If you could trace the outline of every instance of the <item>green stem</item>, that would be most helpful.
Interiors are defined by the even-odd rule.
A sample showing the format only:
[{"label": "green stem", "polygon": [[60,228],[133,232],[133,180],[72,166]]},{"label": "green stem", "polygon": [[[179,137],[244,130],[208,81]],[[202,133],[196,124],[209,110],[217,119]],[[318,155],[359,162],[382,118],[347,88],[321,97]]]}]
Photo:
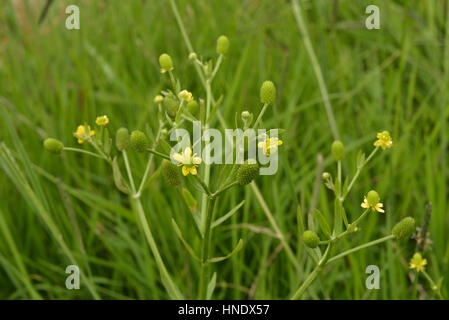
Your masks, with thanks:
[{"label": "green stem", "polygon": [[208,267],[209,251],[211,240],[211,228],[213,217],[213,212],[214,208],[213,207],[216,202],[216,198],[210,200],[208,204],[208,208],[206,212],[206,221],[203,239],[202,238],[201,261],[201,265],[200,284],[198,296],[198,299],[202,300],[206,299],[208,280]]},{"label": "green stem", "polygon": [[388,235],[388,236],[372,241],[345,251],[331,258],[327,261],[327,264],[331,263],[345,256],[355,252],[380,243],[390,240],[394,238],[393,235]]},{"label": "green stem", "polygon": [[194,177],[201,185],[204,190],[208,196],[211,196],[212,194],[208,186],[198,175],[194,175]]},{"label": "green stem", "polygon": [[291,300],[300,300],[303,294],[310,286],[321,271],[323,266],[326,264],[329,253],[330,251],[331,245],[330,243],[327,247],[325,252],[323,256],[316,267],[315,268],[309,275],[304,282],[291,298]]},{"label": "green stem", "polygon": [[85,150],[76,148],[69,147],[65,147],[64,146],[63,151],[69,151],[81,153],[85,154],[99,158],[106,160],[109,160],[102,155]]},{"label": "green stem", "polygon": [[432,290],[438,295],[439,299],[444,300],[443,295],[442,297],[441,292],[437,285],[435,283],[430,276],[425,270],[422,270],[422,272],[426,279],[429,283],[431,287]]},{"label": "green stem", "polygon": [[358,167],[356,172],[348,187],[347,191],[343,197],[343,201],[349,193],[358,177],[360,173],[363,168],[371,159],[377,151],[379,148],[380,147],[376,147],[371,153],[368,157],[363,163],[360,167]]},{"label": "green stem", "polygon": [[123,150],[122,152],[124,160],[125,165],[130,182],[132,190],[132,193],[135,194],[136,192],[134,181],[129,163],[129,162],[126,150]]},{"label": "green stem", "polygon": [[168,71],[170,79],[173,89],[176,95],[177,94],[178,94],[176,86],[176,82],[174,78],[173,74],[171,70]]},{"label": "green stem", "polygon": [[129,180],[132,188],[132,192],[131,199],[134,209],[143,228],[144,233],[155,260],[164,283],[170,296],[178,300],[183,298],[168,272],[164,264],[156,243],[153,237],[150,227],[146,218],[140,198],[136,197],[136,193],[134,181],[128,159],[127,154],[125,149],[122,152]]},{"label": "green stem", "polygon": [[221,53],[218,58],[214,69],[210,78],[211,82],[213,80],[216,74],[217,73],[222,61],[223,57],[223,56]]},{"label": "green stem", "polygon": [[148,147],[147,151],[162,158],[167,160],[171,160],[170,157],[170,156],[164,154],[149,148]]},{"label": "green stem", "polygon": [[257,126],[261,120],[265,112],[269,105],[266,102],[263,106],[263,107],[256,120],[253,126],[253,129],[257,129]]},{"label": "green stem", "polygon": [[349,225],[348,229],[351,229],[357,226],[358,223],[369,213],[370,209],[371,208],[367,208],[354,222]]},{"label": "green stem", "polygon": [[[202,195],[201,204],[201,227],[203,234],[205,233],[206,225],[206,214],[208,203],[208,195],[204,194]],[[206,109],[206,119],[208,119],[210,113],[211,97],[211,85],[210,81],[207,81],[207,85],[206,90],[207,94]],[[209,185],[210,175],[210,165],[207,163],[205,163],[205,167],[203,180],[206,185]],[[207,121],[204,126],[206,130],[208,127]]]}]

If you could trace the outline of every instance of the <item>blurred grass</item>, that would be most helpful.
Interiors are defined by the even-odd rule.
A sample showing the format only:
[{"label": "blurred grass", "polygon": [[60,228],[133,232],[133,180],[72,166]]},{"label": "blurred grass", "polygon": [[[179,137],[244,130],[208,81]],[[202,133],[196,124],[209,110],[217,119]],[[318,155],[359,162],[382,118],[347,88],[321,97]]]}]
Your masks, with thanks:
[{"label": "blurred grass", "polygon": [[[55,1],[42,25],[36,23],[45,1],[9,1],[0,7],[0,139],[4,152],[9,152],[17,164],[1,161],[0,188],[0,298],[81,298],[93,297],[84,282],[80,291],[65,290],[65,267],[71,263],[40,213],[47,212],[74,259],[102,298],[167,298],[152,256],[136,224],[128,202],[113,186],[109,167],[99,160],[68,153],[58,158],[43,151],[42,140],[48,136],[58,137],[67,145],[75,145],[72,133],[79,123],[93,122],[97,114],[109,114],[112,131],[123,125],[133,129],[155,128],[157,121],[152,97],[169,83],[160,73],[157,59],[160,53],[167,52],[173,57],[176,74],[196,97],[205,96],[168,3],[164,1]],[[344,174],[354,174],[356,150],[370,151],[376,132],[386,129],[393,135],[394,148],[379,154],[363,173],[346,203],[348,216],[357,217],[362,196],[373,187],[378,191],[386,205],[387,215],[372,215],[362,224],[364,231],[339,245],[341,250],[385,235],[397,221],[409,214],[421,223],[427,202],[434,204],[429,234],[433,242],[426,256],[429,260],[429,273],[434,277],[448,275],[449,246],[447,201],[448,197],[449,35],[449,10],[447,2],[430,1],[318,0],[300,1],[313,46],[324,75],[341,137],[349,152],[343,166]],[[198,1],[176,1],[194,48],[204,58],[215,56],[215,38],[224,33],[231,39],[230,53],[217,76],[213,89],[215,96],[226,95],[221,111],[229,124],[242,109],[257,112],[259,86],[266,78],[275,81],[278,91],[277,103],[264,117],[265,126],[288,129],[280,155],[282,164],[276,176],[260,177],[257,182],[278,223],[295,250],[298,236],[295,226],[297,203],[307,212],[310,207],[318,154],[323,154],[325,170],[335,174],[336,169],[328,154],[332,138],[317,82],[288,1],[249,0],[233,1]],[[243,249],[228,261],[217,264],[217,298],[287,298],[304,278],[304,274],[296,275],[277,239],[248,226],[269,227],[263,212],[248,186],[244,192],[230,191],[219,201],[219,213],[223,214],[245,198],[245,206],[215,233],[216,256],[224,254],[242,237],[245,241]],[[412,253],[410,248],[388,243],[352,255],[333,265],[308,291],[307,298],[360,299],[411,299],[429,297],[430,291],[426,283],[415,294],[407,265]],[[187,298],[195,297],[199,269],[174,235],[171,222],[173,216],[194,248],[198,248],[199,240],[186,207],[174,190],[156,180],[147,191],[143,199],[148,218],[170,273]],[[81,9],[81,30],[65,30],[65,6],[76,3]],[[379,265],[381,272],[381,290],[371,291],[365,289],[365,267],[371,264]],[[378,4],[381,14],[381,30],[364,29],[365,9],[368,4]],[[318,207],[329,217],[331,195],[323,186],[319,192]],[[138,176],[144,173],[145,157],[130,155]],[[311,263],[302,255],[301,266],[310,271]],[[448,296],[449,286],[446,278],[443,293]],[[11,175],[15,173],[20,176],[21,186]]]}]

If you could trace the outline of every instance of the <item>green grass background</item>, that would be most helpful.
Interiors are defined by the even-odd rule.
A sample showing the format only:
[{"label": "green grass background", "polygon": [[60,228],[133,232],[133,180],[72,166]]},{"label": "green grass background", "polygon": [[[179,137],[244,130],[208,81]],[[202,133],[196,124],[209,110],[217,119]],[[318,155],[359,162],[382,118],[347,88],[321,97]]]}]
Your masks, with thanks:
[{"label": "green grass background", "polygon": [[[71,133],[84,121],[92,123],[97,115],[108,114],[112,131],[122,126],[134,129],[156,128],[157,120],[153,98],[160,90],[169,86],[168,78],[160,74],[157,57],[167,51],[174,60],[176,74],[195,97],[206,97],[193,65],[187,60],[188,52],[168,1],[78,1],[55,1],[42,25],[36,23],[45,1],[3,1],[0,10],[0,139],[20,169],[16,173],[2,160],[0,169],[0,299],[19,299],[40,297],[53,299],[93,298],[82,281],[80,290],[67,290],[65,269],[70,263],[41,217],[48,215],[75,258],[103,299],[134,298],[164,299],[168,297],[160,282],[157,268],[126,197],[114,187],[110,168],[100,160],[72,153],[57,157],[43,151],[42,140],[49,136],[60,138],[67,147],[77,145]],[[300,1],[313,46],[323,73],[342,140],[348,149],[342,171],[353,176],[358,148],[369,153],[377,131],[389,130],[394,140],[394,147],[377,155],[364,171],[346,202],[347,213],[353,219],[360,214],[360,204],[364,194],[374,187],[379,193],[387,211],[385,215],[371,214],[362,225],[362,231],[339,244],[335,252],[387,235],[395,223],[405,216],[412,216],[421,224],[427,202],[433,203],[430,236],[433,242],[424,255],[429,261],[428,270],[431,277],[447,276],[449,259],[448,203],[449,5],[446,1],[316,0]],[[215,56],[215,41],[219,35],[226,34],[231,42],[230,52],[214,82],[213,94],[225,96],[221,110],[229,124],[243,109],[259,113],[259,86],[266,78],[275,81],[278,91],[276,102],[263,119],[266,127],[287,129],[280,152],[280,167],[277,175],[260,177],[256,181],[268,205],[298,256],[303,272],[297,275],[276,239],[270,235],[268,221],[250,188],[228,191],[220,202],[219,214],[223,214],[245,198],[245,206],[229,221],[214,232],[215,256],[229,252],[241,237],[244,241],[244,248],[229,260],[216,264],[217,282],[214,298],[284,299],[290,297],[313,266],[297,242],[296,214],[298,203],[306,213],[310,208],[319,153],[324,157],[325,170],[335,174],[336,166],[329,156],[332,137],[318,85],[289,1],[252,0],[220,1],[177,1],[183,21],[196,52],[204,58]],[[409,299],[434,298],[427,283],[421,277],[416,287],[407,266],[414,247],[387,242],[349,256],[328,267],[307,292],[306,299]],[[170,219],[174,218],[194,248],[199,249],[199,240],[188,210],[175,190],[158,178],[147,190],[143,198],[145,211],[168,269],[187,298],[196,297],[199,266],[187,253],[173,231]],[[65,6],[77,3],[81,12],[81,30],[68,31],[65,27]],[[381,17],[381,30],[367,30],[364,26],[368,4],[379,5]],[[372,264],[379,265],[381,272],[381,290],[367,290],[365,268]],[[331,215],[332,194],[321,185],[317,205],[326,215]],[[130,157],[137,177],[143,174],[146,157],[132,153]],[[446,278],[442,293],[448,297],[449,286]]]}]

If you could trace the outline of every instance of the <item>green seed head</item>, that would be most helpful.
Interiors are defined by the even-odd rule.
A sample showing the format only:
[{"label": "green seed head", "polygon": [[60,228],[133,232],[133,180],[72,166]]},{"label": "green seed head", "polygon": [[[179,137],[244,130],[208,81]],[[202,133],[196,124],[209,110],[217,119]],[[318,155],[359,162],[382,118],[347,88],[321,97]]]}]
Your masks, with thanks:
[{"label": "green seed head", "polygon": [[240,185],[246,185],[248,184],[255,178],[259,175],[259,167],[257,163],[258,162],[252,161],[256,163],[249,163],[248,159],[245,163],[240,166],[237,172],[237,180]]},{"label": "green seed head", "polygon": [[131,147],[137,151],[138,152],[145,152],[146,150],[149,146],[149,141],[145,134],[140,131],[136,130],[131,133],[130,141]]},{"label": "green seed head", "polygon": [[178,108],[178,102],[174,99],[170,97],[166,97],[163,102],[163,103],[168,115],[173,118],[176,116]]},{"label": "green seed head", "polygon": [[173,70],[173,63],[171,58],[168,54],[164,53],[160,55],[159,59],[159,63],[161,68],[161,72],[166,72],[172,70]]},{"label": "green seed head", "polygon": [[392,230],[392,235],[399,241],[408,240],[412,236],[415,231],[415,220],[411,217],[406,217],[395,225]]},{"label": "green seed head", "polygon": [[265,104],[271,104],[275,101],[276,95],[276,88],[273,82],[271,81],[264,81],[262,85],[260,90],[260,94],[261,102]]},{"label": "green seed head", "polygon": [[128,149],[130,142],[129,132],[127,128],[122,127],[118,129],[116,133],[116,146],[119,151],[122,151]]},{"label": "green seed head", "polygon": [[193,115],[196,115],[198,111],[199,107],[198,102],[194,100],[190,101],[187,105],[187,108],[189,112]]},{"label": "green seed head", "polygon": [[379,203],[380,199],[380,198],[377,192],[373,190],[369,191],[366,198],[367,198],[367,201],[370,206],[375,206]]},{"label": "green seed head", "polygon": [[181,178],[180,171],[177,166],[170,161],[164,159],[162,162],[161,166],[162,174],[167,183],[172,186],[176,186],[180,184],[181,182]]},{"label": "green seed head", "polygon": [[229,47],[229,40],[226,36],[222,35],[217,40],[217,53],[220,54],[225,55],[228,53]]},{"label": "green seed head", "polygon": [[64,147],[64,146],[62,142],[56,139],[52,138],[49,138],[45,140],[43,144],[44,148],[48,151],[55,154],[60,154],[62,151]]},{"label": "green seed head", "polygon": [[333,142],[331,149],[332,155],[336,161],[338,161],[343,160],[344,156],[344,146],[342,142],[338,140],[337,140]]},{"label": "green seed head", "polygon": [[316,233],[310,230],[308,230],[303,233],[303,239],[306,246],[310,248],[314,248],[318,247],[320,240],[320,239]]}]

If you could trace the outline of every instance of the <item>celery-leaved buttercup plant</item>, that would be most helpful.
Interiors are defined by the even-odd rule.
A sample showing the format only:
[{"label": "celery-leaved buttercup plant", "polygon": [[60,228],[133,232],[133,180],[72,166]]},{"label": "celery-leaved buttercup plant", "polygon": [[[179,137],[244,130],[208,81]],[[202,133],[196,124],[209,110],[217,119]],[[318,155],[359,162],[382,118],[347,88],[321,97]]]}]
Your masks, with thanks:
[{"label": "celery-leaved buttercup plant", "polygon": [[[243,163],[217,164],[204,160],[202,154],[195,153],[195,145],[203,141],[194,141],[192,145],[185,145],[179,150],[173,150],[173,133],[177,139],[177,130],[182,128],[187,130],[199,123],[203,131],[218,121],[223,129],[227,129],[219,111],[223,95],[218,100],[214,99],[212,83],[231,46],[227,37],[219,36],[216,48],[217,60],[202,61],[195,52],[190,53],[188,58],[199,71],[199,77],[205,88],[205,97],[201,98],[184,88],[175,74],[176,69],[171,57],[164,52],[159,58],[160,73],[169,80],[170,86],[154,97],[153,103],[158,122],[157,128],[153,131],[134,130],[130,133],[126,127],[118,128],[115,133],[115,151],[109,129],[109,118],[105,115],[97,117],[93,128],[87,123],[79,125],[73,134],[79,145],[91,145],[93,152],[83,148],[66,147],[58,140],[51,138],[44,140],[44,147],[52,153],[77,152],[105,160],[111,165],[115,186],[129,197],[131,206],[141,226],[160,273],[160,279],[172,299],[185,298],[165,266],[164,259],[154,238],[141,201],[149,182],[161,175],[167,184],[178,190],[191,214],[200,239],[197,246],[191,245],[176,221],[172,219],[173,230],[186,250],[199,265],[200,270],[197,291],[197,299],[208,299],[212,297],[216,282],[217,274],[211,272],[211,266],[215,263],[227,260],[243,247],[243,239],[239,240],[230,252],[221,256],[212,256],[215,252],[213,237],[214,229],[227,220],[244,205],[244,201],[223,213],[217,204],[224,192],[250,184],[258,199],[263,199],[253,181],[259,174],[259,169],[264,166],[255,159],[247,157]],[[343,177],[342,162],[345,158],[345,149],[342,141],[335,141],[331,147],[331,154],[337,165],[335,178],[328,171],[321,174],[325,185],[334,195],[334,220],[331,224],[327,217],[317,209],[308,215],[307,230],[301,212],[297,215],[299,230],[303,231],[299,236],[308,254],[317,264],[290,298],[300,299],[316,278],[327,265],[353,252],[393,239],[400,241],[410,238],[415,230],[415,221],[410,216],[397,223],[390,235],[355,246],[348,250],[335,254],[336,243],[342,239],[360,231],[359,225],[371,214],[389,214],[376,190],[371,190],[361,199],[361,215],[349,222],[344,206],[345,200],[353,189],[361,171],[380,149],[385,150],[392,147],[393,142],[388,131],[377,133],[373,151],[367,157],[359,151],[355,173],[351,179]],[[263,129],[262,120],[266,111],[276,98],[276,87],[272,81],[264,81],[260,89],[260,99],[262,107],[256,118],[248,111],[241,112],[240,119],[236,116],[234,129]],[[267,217],[295,270],[299,270],[300,263],[264,202],[260,200]],[[277,137],[258,134],[252,142],[258,141],[257,146],[261,153],[267,157],[275,155],[284,142]],[[134,178],[133,166],[127,157],[130,150],[148,157],[145,170],[138,184]],[[422,272],[425,264],[417,255],[412,262],[416,270]],[[244,143],[231,149],[232,156],[239,151],[249,155]],[[204,151],[211,142],[206,139]],[[152,171],[153,165],[157,165],[160,169]]]},{"label": "celery-leaved buttercup plant", "polygon": [[[238,252],[243,247],[243,239],[239,240],[231,251],[223,256],[213,257],[212,239],[214,228],[223,223],[242,207],[244,200],[226,213],[219,212],[218,202],[221,195],[229,189],[249,185],[259,174],[259,163],[254,159],[247,159],[242,163],[235,163],[231,165],[213,164],[203,161],[202,156],[194,153],[194,144],[172,153],[173,146],[169,138],[177,129],[187,128],[195,122],[200,124],[203,131],[215,123],[223,95],[216,102],[212,93],[212,83],[229,50],[230,44],[227,36],[220,36],[216,41],[217,60],[202,61],[195,53],[189,53],[189,60],[201,69],[200,78],[205,83],[205,98],[198,98],[188,90],[182,88],[180,79],[175,76],[175,66],[171,57],[166,53],[161,54],[159,58],[160,73],[168,76],[170,88],[162,91],[153,99],[154,107],[157,111],[158,128],[149,135],[155,138],[150,140],[145,132],[136,129],[131,132],[125,127],[118,128],[115,133],[116,152],[112,149],[113,141],[109,133],[109,119],[106,115],[97,117],[95,128],[86,123],[78,126],[73,135],[80,145],[88,144],[93,147],[93,152],[82,148],[65,147],[59,140],[50,137],[44,141],[44,147],[55,155],[64,152],[77,152],[103,159],[111,165],[114,183],[120,191],[129,195],[130,203],[138,218],[160,273],[161,281],[172,299],[181,299],[185,297],[166,268],[163,257],[154,238],[141,202],[147,184],[160,172],[166,183],[178,189],[191,213],[200,237],[200,247],[195,248],[190,245],[176,221],[172,219],[173,228],[179,239],[194,260],[198,261],[200,271],[197,292],[198,299],[208,299],[212,297],[216,281],[216,273],[210,274],[211,265],[226,260]],[[252,114],[245,110],[241,115],[241,120],[236,122],[236,127],[244,130],[260,128],[263,115],[269,106],[274,102],[276,94],[275,85],[270,81],[266,81],[261,85],[260,98],[263,106],[254,123]],[[133,166],[128,159],[129,150],[149,156],[146,167],[138,185],[134,177]],[[258,148],[267,156],[275,154],[283,141],[275,137],[269,137],[265,135],[254,138],[259,140]],[[152,173],[151,168],[157,160],[161,170]],[[237,152],[238,144],[231,152]],[[124,170],[119,166],[122,161],[124,165]],[[217,173],[213,180],[211,173]],[[198,210],[198,199],[200,203]]]}]

